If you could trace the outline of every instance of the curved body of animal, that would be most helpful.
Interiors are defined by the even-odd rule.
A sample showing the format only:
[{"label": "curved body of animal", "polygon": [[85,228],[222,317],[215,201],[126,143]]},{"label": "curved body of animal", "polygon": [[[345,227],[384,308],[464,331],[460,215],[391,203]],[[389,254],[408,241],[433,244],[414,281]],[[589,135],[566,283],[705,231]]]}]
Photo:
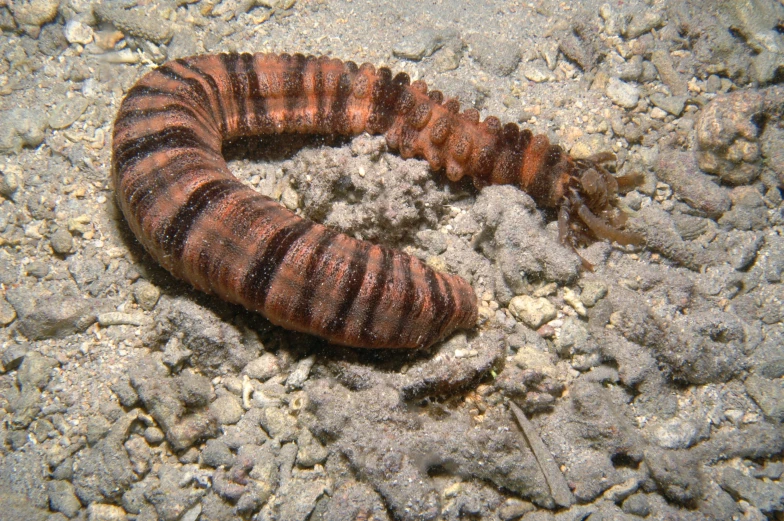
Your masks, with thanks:
[{"label": "curved body of animal", "polygon": [[459,104],[400,73],[393,77],[388,69],[319,57],[261,54],[226,54],[199,56],[171,61],[145,75],[125,96],[115,122],[113,144],[113,180],[119,204],[134,233],[150,254],[170,272],[202,290],[261,313],[274,323],[290,329],[310,333],[339,344],[364,347],[426,347],[459,328],[471,328],[477,320],[477,299],[471,286],[459,276],[439,272],[400,251],[354,239],[300,217],[241,183],[231,174],[222,155],[222,142],[244,136],[289,133],[355,135],[365,132],[385,135],[390,147],[405,157],[422,157],[453,180],[469,175],[477,185],[512,183],[529,193],[540,205],[558,208],[561,239],[569,243],[589,235],[635,243],[636,237],[616,229],[615,179],[593,161],[575,161],[543,137],[490,117],[480,122],[477,110],[459,111]]}]

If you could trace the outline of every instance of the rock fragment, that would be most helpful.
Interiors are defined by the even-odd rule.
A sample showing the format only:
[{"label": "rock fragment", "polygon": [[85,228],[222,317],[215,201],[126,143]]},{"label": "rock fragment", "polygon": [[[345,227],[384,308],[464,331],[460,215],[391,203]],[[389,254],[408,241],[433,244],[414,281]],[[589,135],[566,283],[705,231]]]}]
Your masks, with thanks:
[{"label": "rock fragment", "polygon": [[133,292],[134,298],[141,308],[146,311],[150,311],[155,308],[161,293],[159,288],[148,281],[141,280],[133,285]]},{"label": "rock fragment", "polygon": [[170,23],[157,9],[152,12],[139,8],[125,9],[120,6],[110,2],[97,2],[93,8],[95,16],[101,20],[112,23],[116,28],[136,37],[145,39],[159,45],[167,43],[172,37],[174,33],[174,29]]},{"label": "rock fragment", "polygon": [[666,497],[673,501],[685,505],[693,504],[700,496],[702,492],[702,475],[699,469],[699,463],[692,454],[686,451],[673,451],[649,448],[645,450],[645,461],[650,471],[652,479],[656,482]]},{"label": "rock fragment", "polygon": [[629,83],[627,83],[617,78],[613,77],[608,82],[605,92],[608,97],[616,104],[624,108],[629,109],[636,107],[640,96],[639,89],[635,86]]},{"label": "rock fragment", "polygon": [[755,375],[751,375],[746,380],[744,384],[748,393],[757,404],[766,416],[772,420],[779,423],[784,421],[784,383],[780,378],[776,379],[771,379],[765,378]]},{"label": "rock fragment", "polygon": [[73,481],[76,495],[85,504],[98,504],[104,501],[117,501],[136,479],[127,453],[123,445],[128,436],[131,427],[138,418],[138,410],[129,413],[115,423],[111,428],[108,434],[93,447],[88,447],[77,453],[74,459],[74,474]]},{"label": "rock fragment", "polygon": [[43,112],[37,109],[18,108],[3,111],[0,117],[0,153],[10,153],[17,154],[25,147],[36,147],[43,142],[48,122]]},{"label": "rock fragment", "polygon": [[49,238],[52,249],[57,255],[65,256],[73,252],[73,239],[70,233],[65,228],[57,228],[55,232],[51,234]]},{"label": "rock fragment", "polygon": [[744,90],[718,96],[711,101],[701,112],[695,128],[698,148],[698,161],[700,168],[709,173],[717,175],[724,182],[735,185],[749,184],[757,178],[761,170],[761,159],[759,139],[760,133],[759,118],[766,114],[775,115],[784,113],[784,87],[777,86],[759,90]]},{"label": "rock fragment", "polygon": [[657,177],[670,185],[675,193],[690,206],[715,219],[719,217],[730,208],[731,201],[726,189],[719,186],[707,175],[700,172],[693,154],[687,152],[671,151],[661,152],[655,166]]},{"label": "rock fragment", "polygon": [[69,481],[61,480],[53,480],[48,483],[47,489],[49,497],[50,507],[54,512],[60,512],[69,518],[75,517],[81,508],[81,504],[75,494],[73,485]]},{"label": "rock fragment", "polygon": [[536,298],[525,295],[514,297],[509,304],[509,310],[514,316],[533,329],[537,329],[546,323],[555,318],[557,314],[555,306],[545,298]]},{"label": "rock fragment", "polygon": [[674,68],[670,55],[665,50],[654,50],[651,55],[651,61],[656,68],[663,83],[667,85],[674,96],[685,96],[687,93],[687,87],[686,82]]},{"label": "rock fragment", "polygon": [[41,31],[41,26],[51,21],[56,17],[60,4],[60,0],[16,0],[10,3],[9,7],[16,23],[29,34],[34,38],[38,37]]},{"label": "rock fragment", "polygon": [[764,513],[770,514],[784,510],[784,486],[778,483],[760,480],[745,475],[737,469],[726,467],[719,474],[719,485],[731,494],[734,498],[746,500]]},{"label": "rock fragment", "polygon": [[165,365],[148,356],[130,373],[130,381],[147,409],[165,433],[174,450],[179,451],[190,448],[197,440],[214,437],[217,433],[217,423],[205,405],[206,395],[212,390],[205,390],[200,378],[196,375],[176,379],[169,376]]}]

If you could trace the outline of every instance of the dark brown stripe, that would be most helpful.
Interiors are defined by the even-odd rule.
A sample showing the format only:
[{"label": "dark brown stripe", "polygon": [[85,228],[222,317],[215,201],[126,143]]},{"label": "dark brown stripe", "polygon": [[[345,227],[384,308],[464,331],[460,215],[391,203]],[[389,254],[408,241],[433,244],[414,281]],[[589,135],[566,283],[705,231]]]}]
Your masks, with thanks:
[{"label": "dark brown stripe", "polygon": [[478,151],[477,160],[476,158],[474,177],[483,181],[488,182],[490,181],[495,162],[498,155],[498,151],[496,147],[492,145],[487,145]]},{"label": "dark brown stripe", "polygon": [[340,76],[339,81],[329,113],[328,120],[328,125],[332,132],[337,134],[344,135],[348,134],[350,130],[350,123],[346,111],[349,98],[351,94],[351,78],[347,72],[343,72]]},{"label": "dark brown stripe", "polygon": [[543,164],[543,168],[552,169],[561,159],[563,155],[563,151],[560,146],[555,145],[551,145],[548,150],[546,154],[545,160]]},{"label": "dark brown stripe", "polygon": [[378,69],[371,97],[371,110],[367,122],[367,130],[371,133],[379,134],[385,132],[392,124],[396,110],[398,107],[398,101],[411,81],[406,73],[400,73],[393,78],[389,69],[384,67]]},{"label": "dark brown stripe", "polygon": [[519,139],[520,135],[520,129],[517,124],[513,123],[508,123],[503,126],[501,136],[502,142],[509,147],[514,147],[517,143]]},{"label": "dark brown stripe", "polygon": [[282,73],[282,84],[285,97],[285,107],[291,113],[295,112],[301,105],[303,101],[304,89],[304,70],[308,63],[305,57],[301,54],[294,54],[286,63]]},{"label": "dark brown stripe", "polygon": [[324,77],[323,64],[318,60],[318,65],[315,69],[314,86],[314,91],[317,100],[316,125],[320,132],[327,133],[331,131],[328,127],[328,116],[326,98],[323,94],[324,92]]},{"label": "dark brown stripe", "polygon": [[514,183],[518,174],[522,158],[522,154],[507,146],[500,152],[493,168],[492,179],[492,183]]},{"label": "dark brown stripe", "polygon": [[[326,254],[327,250],[332,244],[339,233],[331,229],[325,228],[321,234],[315,246],[310,252],[305,271],[305,278],[306,284],[316,287],[321,280],[319,277],[319,268],[328,258]],[[308,327],[312,327],[313,315],[314,308],[313,301],[316,295],[316,290],[306,291],[300,296],[298,308],[301,312],[300,316],[302,323]]]},{"label": "dark brown stripe", "polygon": [[367,306],[366,315],[360,330],[361,339],[364,342],[372,343],[376,338],[377,334],[373,325],[375,321],[377,309],[385,292],[387,281],[392,272],[393,266],[393,253],[388,248],[380,247],[381,261],[381,265],[376,274],[374,283],[367,300]]},{"label": "dark brown stripe", "polygon": [[280,209],[280,204],[267,197],[260,194],[249,188],[248,191],[248,197],[236,201],[225,218],[226,223],[230,228],[232,233],[238,237],[246,237],[261,225],[259,222],[263,216],[268,215],[271,219],[274,215],[274,211]]},{"label": "dark brown stripe", "polygon": [[393,251],[400,261],[402,272],[402,278],[404,286],[403,294],[400,300],[398,322],[391,337],[392,340],[401,338],[404,329],[410,324],[411,318],[410,316],[416,299],[416,288],[413,279],[411,269],[412,258],[400,252]]},{"label": "dark brown stripe", "polygon": [[233,54],[222,54],[218,55],[221,63],[226,72],[231,89],[231,96],[233,99],[233,103],[237,111],[237,126],[238,132],[242,135],[249,135],[251,131],[248,121],[248,112],[247,103],[248,97],[246,76],[248,72],[244,70],[244,62],[240,59],[240,55],[231,53]]},{"label": "dark brown stripe", "polygon": [[191,193],[186,202],[179,208],[166,225],[159,228],[155,235],[155,242],[166,252],[176,260],[180,260],[189,235],[196,222],[209,207],[216,204],[234,192],[247,189],[242,183],[235,179],[217,179],[203,183]]},{"label": "dark brown stripe", "polygon": [[432,101],[437,104],[441,104],[443,102],[444,98],[443,93],[437,90],[433,90],[428,92],[428,97]]},{"label": "dark brown stripe", "polygon": [[350,60],[344,62],[344,65],[346,69],[352,76],[358,72],[359,68],[355,62]]},{"label": "dark brown stripe", "polygon": [[159,131],[134,139],[115,142],[114,149],[114,160],[118,174],[121,174],[140,160],[149,155],[165,149],[184,148],[192,148],[208,150],[214,152],[211,144],[204,142],[191,126],[181,125],[164,128]]},{"label": "dark brown stripe", "polygon": [[[222,133],[225,137],[228,127],[228,123],[226,117],[226,111],[223,105],[223,95],[215,79],[210,75],[204,72],[196,65],[190,61],[183,59],[179,59],[175,62],[204,79],[207,83],[212,92],[212,96],[209,96],[209,99],[215,99],[217,105],[219,125]],[[209,106],[213,106],[211,102]]]},{"label": "dark brown stripe", "polygon": [[169,79],[177,81],[185,85],[192,90],[205,106],[209,106],[211,102],[211,99],[204,87],[196,78],[187,78],[181,75],[173,69],[170,64],[165,64],[155,70],[160,74],[168,78]]},{"label": "dark brown stripe", "polygon": [[336,315],[326,324],[325,332],[329,334],[334,334],[342,332],[345,327],[348,314],[362,286],[367,268],[369,243],[358,241],[354,243],[354,247],[349,264],[339,282],[340,292],[336,294],[336,302],[340,302]]},{"label": "dark brown stripe", "polygon": [[519,127],[513,123],[504,124],[501,134],[501,145],[503,150],[500,155],[500,158],[495,168],[500,170],[499,177],[506,183],[516,183],[522,167],[522,150],[520,143],[522,138]]},{"label": "dark brown stripe", "polygon": [[298,217],[295,222],[281,228],[265,241],[266,245],[261,251],[256,253],[256,257],[250,266],[243,280],[241,292],[245,293],[247,298],[260,308],[264,306],[270,288],[284,258],[295,242],[308,232],[315,225],[311,222]]},{"label": "dark brown stripe", "polygon": [[119,119],[115,122],[115,133],[124,128],[139,124],[143,124],[143,120],[163,114],[167,113],[178,114],[182,115],[194,121],[196,125],[203,126],[201,116],[193,109],[191,105],[179,102],[143,109],[133,109],[124,111]]},{"label": "dark brown stripe", "polygon": [[557,146],[550,146],[547,150],[540,158],[540,164],[535,176],[535,180],[529,186],[527,193],[539,204],[544,205],[550,200],[551,194],[557,186],[557,182],[560,172],[553,168],[560,160],[562,156],[562,149]]},{"label": "dark brown stripe", "polygon": [[526,149],[533,138],[533,133],[529,129],[525,129],[520,131],[519,139],[517,147],[521,151]]},{"label": "dark brown stripe", "polygon": [[448,283],[444,279],[445,293],[442,293],[439,285],[438,276],[435,271],[428,267],[426,270],[426,280],[433,299],[433,306],[434,314],[432,323],[428,325],[425,338],[422,343],[423,346],[430,345],[437,339],[442,336],[445,327],[454,314],[456,309],[456,303]]},{"label": "dark brown stripe", "polygon": [[190,104],[190,100],[186,99],[179,93],[166,90],[156,86],[140,85],[137,84],[130,89],[123,100],[122,106],[125,107],[138,98],[143,98],[149,96],[165,96],[184,104]]},{"label": "dark brown stripe", "polygon": [[248,85],[248,92],[251,104],[252,116],[257,132],[269,132],[273,127],[272,121],[268,114],[266,99],[261,93],[258,77],[255,66],[253,55],[244,52],[241,56],[245,69],[248,73],[247,79]]},{"label": "dark brown stripe", "polygon": [[170,152],[177,155],[169,157],[167,163],[154,172],[143,173],[131,184],[123,187],[126,200],[130,208],[140,220],[154,204],[161,193],[165,192],[167,187],[176,184],[183,175],[201,171],[215,171],[211,162],[204,158],[203,153],[195,149],[183,149]]}]

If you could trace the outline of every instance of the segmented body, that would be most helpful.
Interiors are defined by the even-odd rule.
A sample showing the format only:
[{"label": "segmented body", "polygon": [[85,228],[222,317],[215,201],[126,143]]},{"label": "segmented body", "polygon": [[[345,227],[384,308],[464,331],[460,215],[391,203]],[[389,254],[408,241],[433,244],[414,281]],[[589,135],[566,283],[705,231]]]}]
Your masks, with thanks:
[{"label": "segmented body", "polygon": [[477,184],[515,183],[544,206],[558,206],[574,181],[574,162],[546,139],[491,117],[480,123],[476,110],[459,111],[459,104],[419,82],[410,83],[405,73],[392,77],[390,70],[322,57],[257,54],[226,54],[194,57],[169,62],[144,76],[125,96],[115,122],[113,148],[113,179],[120,206],[138,240],[167,270],[204,291],[263,314],[274,323],[290,329],[315,334],[337,344],[365,347],[427,347],[456,329],[473,327],[477,317],[476,295],[470,285],[458,276],[437,272],[419,260],[392,249],[354,239],[300,217],[242,184],[230,173],[220,150],[224,141],[243,136],[290,133],[356,135],[365,132],[385,135],[390,146],[404,157],[424,157],[434,169],[444,168],[450,180],[472,175]]}]

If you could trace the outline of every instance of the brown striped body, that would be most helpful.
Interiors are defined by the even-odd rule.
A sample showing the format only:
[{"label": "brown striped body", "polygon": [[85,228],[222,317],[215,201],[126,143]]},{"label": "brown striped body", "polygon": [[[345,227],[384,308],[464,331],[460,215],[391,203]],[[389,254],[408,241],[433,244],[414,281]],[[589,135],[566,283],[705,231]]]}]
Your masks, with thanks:
[{"label": "brown striped body", "polygon": [[474,290],[459,276],[436,272],[417,259],[395,250],[359,241],[299,217],[239,182],[229,171],[220,151],[223,141],[242,136],[288,133],[357,135],[363,132],[384,133],[391,147],[406,157],[425,157],[433,168],[445,168],[450,180],[472,175],[477,184],[515,183],[545,206],[558,206],[574,181],[574,163],[556,146],[513,125],[501,126],[495,117],[479,123],[476,111],[459,112],[459,105],[436,91],[428,93],[424,82],[410,83],[403,73],[393,78],[388,69],[299,55],[231,54],[193,57],[170,62],[144,76],[125,97],[115,123],[113,147],[113,180],[121,209],[140,242],[166,269],[202,290],[261,313],[274,323],[295,330],[315,334],[335,343],[364,347],[426,347],[458,328],[472,328],[478,315]]}]

